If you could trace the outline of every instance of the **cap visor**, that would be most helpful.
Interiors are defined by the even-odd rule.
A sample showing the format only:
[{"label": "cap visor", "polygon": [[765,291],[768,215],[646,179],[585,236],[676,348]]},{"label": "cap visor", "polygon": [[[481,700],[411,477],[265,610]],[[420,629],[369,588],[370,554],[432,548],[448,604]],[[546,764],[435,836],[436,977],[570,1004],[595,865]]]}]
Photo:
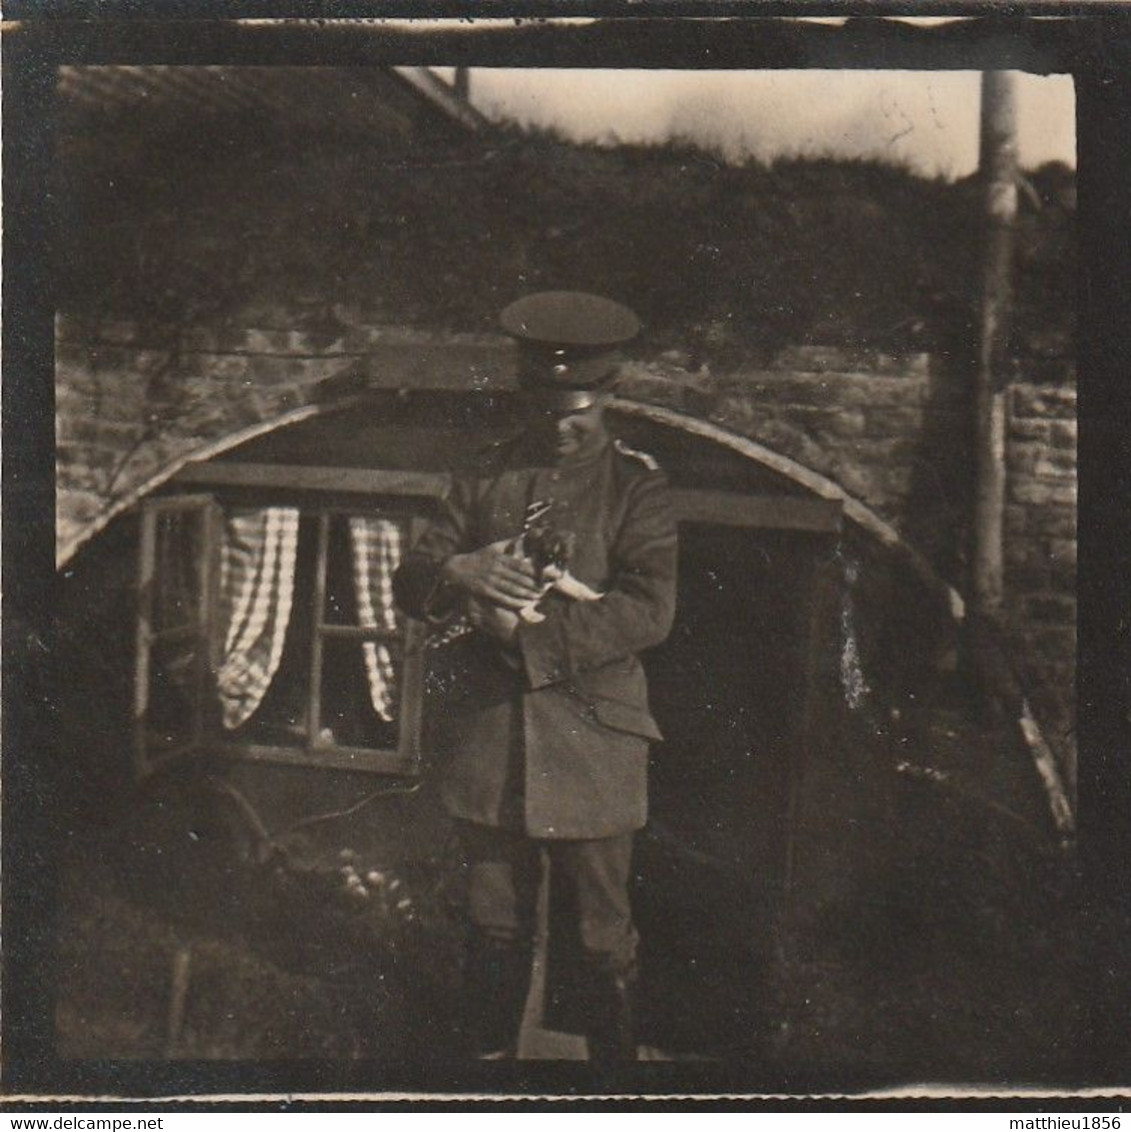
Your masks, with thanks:
[{"label": "cap visor", "polygon": [[601,394],[602,389],[557,389],[548,387],[526,386],[521,389],[523,401],[533,409],[550,412],[573,412],[588,409],[596,403]]}]

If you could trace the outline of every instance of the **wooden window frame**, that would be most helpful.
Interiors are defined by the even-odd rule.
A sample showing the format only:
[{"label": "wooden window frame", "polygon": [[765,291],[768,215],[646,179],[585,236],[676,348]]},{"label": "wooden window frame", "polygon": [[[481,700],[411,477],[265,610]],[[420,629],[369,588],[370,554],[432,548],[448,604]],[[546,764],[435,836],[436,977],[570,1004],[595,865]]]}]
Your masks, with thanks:
[{"label": "wooden window frame", "polygon": [[[330,528],[333,518],[364,515],[408,521],[404,524],[410,545],[423,529],[426,520],[412,508],[411,497],[403,497],[377,512],[359,499],[353,505],[338,503],[300,507],[301,516],[317,522],[315,576],[311,595],[312,615],[310,646],[310,669],[307,681],[307,730],[304,744],[295,746],[238,741],[229,737],[210,744],[210,748],[234,759],[318,768],[361,771],[410,777],[419,775],[422,765],[421,737],[426,627],[415,619],[405,618],[404,633],[325,621]],[[363,747],[329,742],[321,738],[321,714],[324,641],[331,639],[396,642],[402,658],[398,686],[398,745],[394,748]]]},{"label": "wooden window frame", "polygon": [[[207,740],[211,715],[208,699],[216,660],[214,624],[217,595],[217,575],[220,511],[213,497],[203,493],[151,499],[142,507],[138,559],[133,712],[132,759],[136,778],[143,780],[170,763],[198,754]],[[167,627],[154,627],[158,524],[162,517],[177,513],[198,516],[201,525],[196,616],[184,623]],[[186,637],[196,642],[190,699],[191,709],[189,733],[184,742],[156,752],[148,726],[151,691],[151,668],[153,648],[160,643],[179,640]]]},{"label": "wooden window frame", "polygon": [[[208,698],[214,691],[220,656],[220,628],[217,621],[219,569],[224,488],[247,486],[219,476],[205,485],[220,490],[153,497],[142,505],[139,557],[137,635],[134,701],[134,766],[139,780],[174,760],[209,753],[233,760],[412,777],[420,775],[426,626],[413,618],[405,618],[403,633],[327,622],[325,616],[330,524],[335,516],[382,516],[402,522],[410,545],[425,527],[429,497],[437,494],[434,483],[422,493],[418,482],[369,484],[365,495],[321,492],[321,499],[290,500],[294,483],[260,485],[281,488],[260,505],[295,506],[303,518],[314,518],[317,524],[315,583],[310,599],[314,602],[311,630],[311,663],[307,681],[307,732],[302,746],[238,741],[223,731],[217,712],[209,710]],[[146,724],[151,685],[151,646],[183,627],[156,633],[153,626],[154,583],[157,579],[156,535],[159,516],[179,511],[207,513],[206,533],[202,539],[200,577],[208,580],[200,597],[200,625],[191,626],[199,639],[189,738],[177,748],[153,754]],[[328,639],[391,640],[398,642],[401,661],[398,688],[397,747],[376,748],[330,743],[321,738],[322,653]],[[378,492],[384,504],[375,508],[373,486],[386,489]],[[176,477],[173,488],[185,482]]]}]

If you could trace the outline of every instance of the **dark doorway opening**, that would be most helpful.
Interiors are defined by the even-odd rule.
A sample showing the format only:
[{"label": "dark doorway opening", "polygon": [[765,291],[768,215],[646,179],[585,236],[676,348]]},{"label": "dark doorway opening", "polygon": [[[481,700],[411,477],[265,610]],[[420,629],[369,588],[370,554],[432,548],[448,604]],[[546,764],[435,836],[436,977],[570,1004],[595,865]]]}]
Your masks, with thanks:
[{"label": "dark doorway opening", "polygon": [[768,975],[773,960],[787,860],[791,785],[801,750],[814,561],[827,550],[820,536],[689,523],[682,528],[678,615],[670,640],[647,657],[653,708],[666,740],[652,755],[650,823],[637,842],[635,903],[642,937],[647,1029],[669,1046],[708,1053],[725,1051],[728,1058],[763,1034],[774,1011],[767,1009]]}]

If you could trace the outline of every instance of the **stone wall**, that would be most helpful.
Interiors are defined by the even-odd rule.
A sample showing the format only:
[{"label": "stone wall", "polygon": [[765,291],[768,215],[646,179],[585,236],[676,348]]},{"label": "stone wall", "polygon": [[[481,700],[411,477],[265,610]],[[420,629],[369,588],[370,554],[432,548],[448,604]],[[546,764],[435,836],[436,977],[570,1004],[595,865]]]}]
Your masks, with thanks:
[{"label": "stone wall", "polygon": [[369,387],[444,385],[469,388],[499,383],[513,366],[510,345],[497,339],[364,326],[331,337],[283,330],[183,330],[123,322],[89,323],[60,316],[56,333],[57,557],[61,563],[119,507],[177,463],[217,443]]},{"label": "stone wall", "polygon": [[[513,347],[499,338],[360,326],[331,335],[281,330],[180,330],[127,323],[86,324],[61,317],[57,335],[58,530],[61,562],[112,513],[176,463],[225,440],[373,387],[503,388],[514,383]],[[926,353],[888,354],[867,350],[805,346],[783,349],[767,365],[714,375],[674,352],[626,367],[619,394],[672,408],[750,438],[832,480],[890,524],[960,590],[964,586],[971,476],[969,400],[962,375]],[[1014,662],[1071,780],[1075,618],[1075,389],[1067,384],[1016,383],[1009,391],[1006,616]]]},{"label": "stone wall", "polygon": [[1075,703],[1077,459],[1076,389],[1074,385],[1017,383],[1009,389],[1007,407],[1007,505],[1005,521],[1005,611],[1014,662],[1070,782],[1075,780],[1075,747],[1073,727]]},{"label": "stone wall", "polygon": [[627,395],[667,405],[755,439],[834,481],[897,525],[905,515],[933,382],[931,360],[926,353],[890,355],[874,351],[805,346],[782,350],[766,368],[737,370],[720,377],[682,372],[675,364],[632,365],[619,389]]}]

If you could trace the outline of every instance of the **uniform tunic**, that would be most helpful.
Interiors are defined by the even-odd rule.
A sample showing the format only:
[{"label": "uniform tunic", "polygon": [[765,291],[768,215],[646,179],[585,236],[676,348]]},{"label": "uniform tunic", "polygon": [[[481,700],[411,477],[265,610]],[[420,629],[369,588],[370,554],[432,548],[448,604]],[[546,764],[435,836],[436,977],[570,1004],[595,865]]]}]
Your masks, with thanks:
[{"label": "uniform tunic", "polygon": [[630,832],[643,826],[647,812],[646,772],[648,743],[662,738],[648,706],[645,674],[637,654],[667,637],[674,616],[677,543],[666,478],[649,458],[608,440],[582,459],[557,466],[535,463],[531,441],[523,437],[488,454],[477,474],[456,478],[440,517],[406,557],[394,580],[398,601],[411,615],[434,618],[451,606],[456,595],[439,581],[446,558],[520,535],[528,506],[538,500],[553,504],[544,521],[576,536],[569,572],[605,596],[587,603],[553,593],[542,601],[543,623],[519,625],[512,649],[479,632],[452,648],[455,661],[436,707],[441,796],[453,816],[487,826],[510,826],[538,839],[595,839]]}]

